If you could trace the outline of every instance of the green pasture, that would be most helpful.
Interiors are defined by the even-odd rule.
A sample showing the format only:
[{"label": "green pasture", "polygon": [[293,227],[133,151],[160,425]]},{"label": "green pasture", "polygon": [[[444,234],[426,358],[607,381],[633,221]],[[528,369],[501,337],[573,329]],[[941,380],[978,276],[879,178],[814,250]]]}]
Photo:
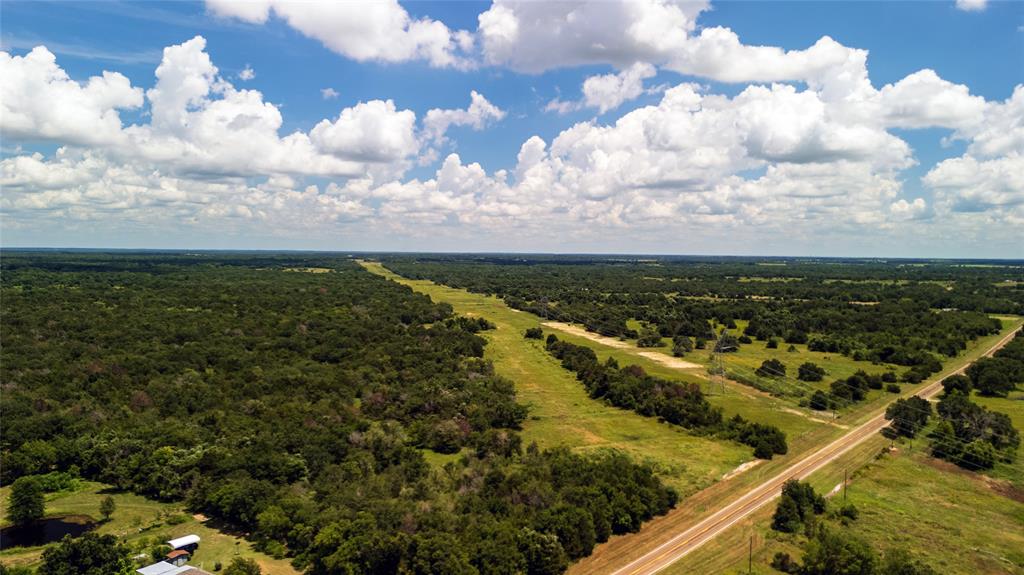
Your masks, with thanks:
[{"label": "green pasture", "polygon": [[[536,442],[541,447],[566,446],[580,450],[616,449],[628,453],[637,460],[651,463],[665,481],[686,496],[720,479],[724,474],[752,458],[751,449],[745,446],[695,435],[682,429],[591,399],[573,374],[561,367],[559,362],[545,351],[542,341],[524,339],[523,333],[527,328],[540,326],[540,320],[536,316],[511,309],[499,299],[439,285],[423,280],[408,280],[394,274],[376,262],[362,262],[367,269],[410,287],[434,299],[451,304],[458,314],[484,317],[496,325],[497,329],[482,333],[488,340],[485,356],[494,363],[496,371],[516,383],[518,399],[531,408],[522,433],[524,443]],[[637,363],[623,354],[621,361]]]},{"label": "green pasture", "polygon": [[[275,559],[253,549],[251,544],[241,537],[217,529],[184,510],[183,504],[158,502],[134,494],[111,491],[105,484],[83,481],[78,489],[71,492],[61,492],[48,495],[46,501],[46,517],[74,514],[88,515],[96,520],[100,520],[99,503],[109,495],[114,499],[117,508],[108,522],[101,523],[95,531],[100,534],[112,534],[118,537],[138,554],[148,554],[150,549],[170,539],[188,534],[200,535],[201,542],[191,564],[212,572],[217,561],[225,566],[236,556],[252,558],[260,564],[265,575],[295,575],[299,574],[286,559]],[[0,551],[0,563],[8,565],[37,565],[45,546],[11,548]],[[6,516],[6,509],[10,488],[4,486],[0,491],[0,515]],[[146,559],[143,564],[153,563],[152,559]]]}]

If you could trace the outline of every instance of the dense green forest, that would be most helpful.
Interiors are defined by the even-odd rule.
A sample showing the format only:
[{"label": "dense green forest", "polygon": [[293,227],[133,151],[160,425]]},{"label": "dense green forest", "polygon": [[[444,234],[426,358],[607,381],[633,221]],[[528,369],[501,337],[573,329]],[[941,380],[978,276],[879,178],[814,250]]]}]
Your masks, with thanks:
[{"label": "dense green forest", "polygon": [[[717,336],[713,326],[733,326],[739,319],[747,322],[743,335],[756,340],[806,344],[809,350],[843,354],[853,359],[908,366],[904,379],[917,382],[941,368],[940,359],[955,356],[973,339],[998,332],[1000,325],[991,313],[1021,314],[1024,309],[1024,269],[1015,262],[989,262],[984,265],[966,262],[725,258],[661,258],[506,256],[452,256],[394,256],[383,259],[388,267],[399,274],[502,297],[510,306],[555,320],[580,323],[592,331],[611,336],[639,338],[641,345],[652,337],[709,339]],[[646,335],[628,327],[630,319],[647,323],[656,333]]]},{"label": "dense green forest", "polygon": [[[677,496],[656,478],[651,468],[614,453],[583,455],[522,445],[516,430],[528,413],[516,400],[512,383],[495,375],[483,355],[487,322],[453,316],[451,308],[363,270],[346,258],[317,255],[4,253],[2,261],[0,440],[3,484],[60,470],[162,500],[178,500],[252,536],[268,553],[288,555],[308,573],[558,573],[612,534],[638,530],[642,522],[673,507]],[[441,468],[426,462],[427,450],[463,455]]]}]

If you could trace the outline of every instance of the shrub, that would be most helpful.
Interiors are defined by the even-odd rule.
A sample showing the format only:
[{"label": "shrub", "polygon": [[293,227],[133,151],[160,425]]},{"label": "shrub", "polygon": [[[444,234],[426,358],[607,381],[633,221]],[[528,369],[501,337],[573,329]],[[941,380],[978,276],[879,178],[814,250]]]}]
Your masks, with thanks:
[{"label": "shrub", "polygon": [[786,367],[782,362],[777,359],[772,358],[764,361],[760,367],[754,372],[761,377],[766,377],[777,378],[786,376]]},{"label": "shrub", "polygon": [[888,383],[885,387],[886,391],[890,393],[898,394],[901,390],[899,384],[895,383]]},{"label": "shrub", "polygon": [[793,560],[788,553],[782,552],[777,552],[774,556],[771,563],[771,567],[776,570],[785,573],[796,573],[799,567],[798,563]]},{"label": "shrub", "polygon": [[798,367],[798,379],[802,381],[814,382],[821,381],[827,372],[822,367],[810,362],[805,362]]},{"label": "shrub", "polygon": [[528,339],[535,339],[539,340],[543,338],[543,330],[539,327],[533,327],[525,330],[524,337]]},{"label": "shrub", "polygon": [[819,411],[823,411],[829,409],[830,402],[827,394],[820,390],[816,390],[812,395],[809,402],[809,407],[814,410]]}]

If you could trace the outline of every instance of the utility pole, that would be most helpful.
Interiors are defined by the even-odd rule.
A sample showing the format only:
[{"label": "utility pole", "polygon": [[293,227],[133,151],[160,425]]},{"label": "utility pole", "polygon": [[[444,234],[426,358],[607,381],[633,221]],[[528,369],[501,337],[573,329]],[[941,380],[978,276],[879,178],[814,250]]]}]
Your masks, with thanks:
[{"label": "utility pole", "polygon": [[753,538],[752,534],[749,541],[748,562],[748,574],[752,574],[752,554]]}]

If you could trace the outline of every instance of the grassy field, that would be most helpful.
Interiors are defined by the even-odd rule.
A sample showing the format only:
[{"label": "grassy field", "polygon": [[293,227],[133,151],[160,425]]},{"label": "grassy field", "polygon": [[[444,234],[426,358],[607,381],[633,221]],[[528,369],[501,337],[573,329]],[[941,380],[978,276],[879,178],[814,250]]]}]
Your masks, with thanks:
[{"label": "grassy field", "polygon": [[[116,509],[110,521],[99,525],[97,532],[101,534],[112,534],[119,537],[138,553],[148,553],[149,549],[169,539],[195,533],[201,537],[201,544],[192,561],[193,565],[212,571],[216,562],[226,565],[237,555],[253,558],[261,565],[264,575],[298,575],[287,560],[278,560],[254,550],[250,543],[239,537],[217,530],[184,511],[182,504],[161,503],[128,493],[106,492],[105,485],[92,482],[83,482],[79,490],[51,494],[47,497],[46,508],[47,516],[74,514],[88,515],[98,520],[101,516],[99,512],[100,501],[109,494],[115,499]],[[44,547],[5,549],[0,552],[0,562],[9,565],[32,565],[38,562]],[[0,488],[0,516],[5,516],[9,487]]]},{"label": "grassy field", "polygon": [[[868,442],[854,453],[816,474],[811,481],[817,490],[827,492],[841,483],[843,469],[860,467],[851,477],[847,498],[860,510],[860,517],[846,528],[833,523],[834,528],[845,529],[868,541],[880,552],[895,548],[906,549],[927,562],[940,573],[957,575],[1022,574],[1024,569],[1024,502],[1002,495],[985,476],[967,472],[929,457],[920,448],[908,453],[906,444],[891,454],[875,459],[887,442],[879,438]],[[773,503],[726,534],[673,565],[665,573],[672,574],[746,573],[748,541],[754,540],[754,573],[778,573],[770,567],[771,558],[781,550],[798,559],[801,555],[800,537],[771,531],[768,526],[774,509]],[[842,499],[837,493],[832,500]]]},{"label": "grassy field", "polygon": [[580,450],[616,449],[628,453],[637,460],[651,463],[666,482],[676,488],[685,497],[717,481],[726,473],[752,458],[750,447],[696,436],[676,427],[592,400],[577,379],[544,350],[542,342],[525,339],[522,334],[528,327],[537,327],[540,322],[535,316],[513,310],[498,299],[442,286],[426,281],[414,281],[399,277],[375,262],[363,262],[367,269],[409,286],[435,300],[448,303],[460,314],[485,317],[496,325],[497,329],[483,333],[488,340],[485,354],[494,364],[497,372],[515,382],[519,399],[531,408],[522,433],[525,444],[535,442],[542,447],[565,446]]}]

